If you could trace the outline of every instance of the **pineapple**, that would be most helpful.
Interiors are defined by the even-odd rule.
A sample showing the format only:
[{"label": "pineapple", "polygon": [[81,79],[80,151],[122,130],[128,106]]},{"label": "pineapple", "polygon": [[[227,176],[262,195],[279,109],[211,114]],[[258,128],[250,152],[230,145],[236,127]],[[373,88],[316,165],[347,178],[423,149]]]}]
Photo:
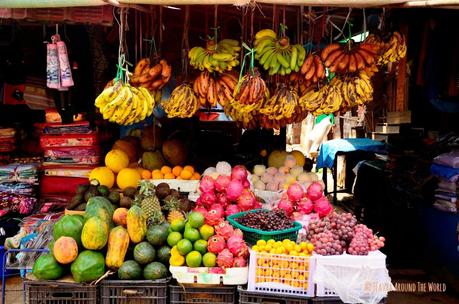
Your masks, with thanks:
[{"label": "pineapple", "polygon": [[140,187],[139,195],[136,198],[136,202],[141,208],[147,219],[148,226],[162,223],[164,221],[164,217],[162,213],[161,208],[160,202],[155,193],[154,185],[146,181],[142,181]]},{"label": "pineapple", "polygon": [[178,197],[173,195],[169,195],[164,199],[163,206],[163,210],[167,211],[178,210],[180,209],[180,201]]},{"label": "pineapple", "polygon": [[178,210],[172,210],[168,213],[167,220],[170,224],[171,223],[175,220],[179,219],[180,220],[184,220],[185,218],[182,212]]}]

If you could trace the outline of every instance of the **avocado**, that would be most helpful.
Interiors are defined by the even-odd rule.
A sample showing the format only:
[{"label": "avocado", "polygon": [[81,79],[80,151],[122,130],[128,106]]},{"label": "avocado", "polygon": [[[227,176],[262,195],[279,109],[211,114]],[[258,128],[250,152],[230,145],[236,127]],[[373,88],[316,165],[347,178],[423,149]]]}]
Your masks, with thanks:
[{"label": "avocado", "polygon": [[120,201],[120,193],[118,191],[114,190],[109,193],[108,198],[112,203],[113,204],[118,205]]},{"label": "avocado", "polygon": [[124,197],[120,199],[120,207],[129,208],[132,206],[133,202],[131,198],[126,196],[124,196]]},{"label": "avocado", "polygon": [[101,185],[97,187],[97,189],[100,195],[106,197],[109,195],[110,191],[108,187],[104,185]]},{"label": "avocado", "polygon": [[84,193],[88,190],[89,186],[89,184],[84,184],[80,185],[77,187],[76,194],[79,194],[84,195]]},{"label": "avocado", "polygon": [[84,198],[86,202],[92,197],[100,195],[97,189],[97,186],[93,186],[91,185],[85,193]]},{"label": "avocado", "polygon": [[72,197],[69,201],[68,206],[67,204],[66,209],[71,210],[72,210],[78,206],[79,204],[84,203],[84,199],[83,194],[76,194],[76,195]]},{"label": "avocado", "polygon": [[128,187],[124,189],[123,194],[123,195],[131,198],[134,199],[137,192],[137,189],[133,187]]}]

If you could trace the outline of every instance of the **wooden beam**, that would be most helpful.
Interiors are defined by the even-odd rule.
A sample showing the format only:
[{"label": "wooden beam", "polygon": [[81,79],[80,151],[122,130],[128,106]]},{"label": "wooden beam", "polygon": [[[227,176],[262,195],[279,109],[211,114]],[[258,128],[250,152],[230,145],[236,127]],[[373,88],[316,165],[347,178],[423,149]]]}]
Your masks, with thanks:
[{"label": "wooden beam", "polygon": [[[396,111],[400,112],[408,110],[407,82],[407,56],[406,56],[400,60],[398,64],[397,76],[396,81]],[[405,37],[405,41],[408,41],[408,26],[405,22],[400,25],[400,31]]]}]

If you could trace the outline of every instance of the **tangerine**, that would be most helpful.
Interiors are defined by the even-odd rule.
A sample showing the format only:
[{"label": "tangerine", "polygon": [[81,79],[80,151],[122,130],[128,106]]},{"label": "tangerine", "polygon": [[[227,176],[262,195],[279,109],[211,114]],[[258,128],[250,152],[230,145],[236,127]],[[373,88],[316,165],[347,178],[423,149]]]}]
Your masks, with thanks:
[{"label": "tangerine", "polygon": [[197,172],[195,172],[192,177],[192,180],[200,180],[201,177],[199,173]]},{"label": "tangerine", "polygon": [[164,179],[175,179],[176,176],[172,173],[168,173],[164,174]]},{"label": "tangerine", "polygon": [[152,172],[146,169],[142,169],[141,174],[142,179],[151,179],[152,177]]},{"label": "tangerine", "polygon": [[163,166],[160,171],[163,175],[167,174],[168,173],[172,173],[172,171],[171,167],[167,166]]},{"label": "tangerine", "polygon": [[187,171],[191,172],[192,176],[195,172],[195,170],[193,166],[189,165],[186,166],[182,169],[185,170],[189,170]]},{"label": "tangerine", "polygon": [[159,169],[155,169],[157,170],[153,170],[152,173],[152,179],[163,179],[163,175],[160,171]]},{"label": "tangerine", "polygon": [[187,169],[183,169],[181,172],[179,177],[185,180],[190,180],[192,178],[193,174],[192,172]]},{"label": "tangerine", "polygon": [[181,166],[176,166],[172,169],[172,173],[177,177],[180,176],[181,173],[183,169]]}]

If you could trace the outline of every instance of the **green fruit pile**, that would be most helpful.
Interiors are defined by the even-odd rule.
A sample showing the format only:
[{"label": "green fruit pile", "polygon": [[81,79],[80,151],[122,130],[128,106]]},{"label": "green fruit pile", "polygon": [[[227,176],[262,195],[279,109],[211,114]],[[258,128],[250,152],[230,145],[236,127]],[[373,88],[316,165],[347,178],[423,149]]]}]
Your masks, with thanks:
[{"label": "green fruit pile", "polygon": [[203,215],[198,212],[191,212],[187,220],[174,220],[171,224],[167,238],[167,243],[172,247],[171,252],[171,256],[169,262],[171,266],[178,266],[199,267],[203,266],[208,267],[212,267],[216,266],[216,254],[207,251],[208,239],[214,235],[214,227],[204,224],[205,220]]}]

